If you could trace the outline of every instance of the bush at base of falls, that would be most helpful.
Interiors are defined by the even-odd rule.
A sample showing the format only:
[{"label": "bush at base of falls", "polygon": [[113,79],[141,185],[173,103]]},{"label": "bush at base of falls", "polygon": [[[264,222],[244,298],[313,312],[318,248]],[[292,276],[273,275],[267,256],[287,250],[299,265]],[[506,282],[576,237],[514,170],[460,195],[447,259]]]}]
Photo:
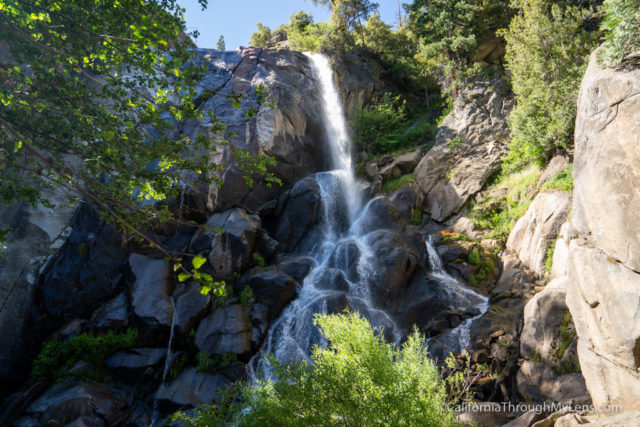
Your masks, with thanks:
[{"label": "bush at base of falls", "polygon": [[175,414],[175,419],[193,425],[253,425],[257,426],[340,425],[383,425],[434,426],[454,424],[454,415],[446,409],[447,390],[434,363],[428,358],[423,337],[416,332],[400,347],[385,342],[381,334],[358,314],[347,313],[338,315],[317,315],[315,323],[328,343],[326,348],[315,347],[311,356],[313,364],[300,363],[285,365],[273,361],[274,372],[280,382],[262,381],[256,385],[244,387],[240,392],[239,399],[225,398],[226,407],[213,405],[196,410],[195,415],[190,417],[182,413]]}]

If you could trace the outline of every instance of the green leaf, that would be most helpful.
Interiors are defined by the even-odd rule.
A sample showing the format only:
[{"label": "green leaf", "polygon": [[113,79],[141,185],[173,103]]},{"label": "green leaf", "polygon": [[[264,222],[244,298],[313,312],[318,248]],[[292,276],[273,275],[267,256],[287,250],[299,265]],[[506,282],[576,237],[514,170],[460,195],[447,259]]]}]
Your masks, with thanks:
[{"label": "green leaf", "polygon": [[205,257],[198,255],[192,259],[192,262],[193,268],[197,270],[201,268],[207,260]]},{"label": "green leaf", "polygon": [[178,275],[178,278],[179,282],[184,282],[193,276],[189,273],[187,273],[183,272]]}]

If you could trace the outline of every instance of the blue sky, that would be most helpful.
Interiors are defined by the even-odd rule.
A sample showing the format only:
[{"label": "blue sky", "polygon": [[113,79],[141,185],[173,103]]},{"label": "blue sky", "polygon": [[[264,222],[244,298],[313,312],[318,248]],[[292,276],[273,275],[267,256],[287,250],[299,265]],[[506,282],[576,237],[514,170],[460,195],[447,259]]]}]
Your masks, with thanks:
[{"label": "blue sky", "polygon": [[[186,22],[189,30],[197,29],[200,33],[197,46],[204,48],[215,48],[220,35],[224,35],[227,50],[232,50],[241,45],[247,46],[251,34],[256,30],[256,23],[261,22],[273,29],[279,25],[288,22],[290,15],[301,9],[312,14],[316,22],[326,21],[330,15],[326,8],[314,7],[312,0],[209,0],[207,9],[203,12],[197,0],[179,0],[180,5],[186,9]],[[397,23],[398,0],[378,0],[380,14],[383,20],[393,25]]]}]

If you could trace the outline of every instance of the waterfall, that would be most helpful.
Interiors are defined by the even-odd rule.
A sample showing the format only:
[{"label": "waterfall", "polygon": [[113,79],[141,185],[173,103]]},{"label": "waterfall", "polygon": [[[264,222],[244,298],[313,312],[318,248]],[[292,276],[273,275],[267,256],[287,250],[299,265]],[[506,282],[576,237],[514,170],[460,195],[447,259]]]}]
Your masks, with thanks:
[{"label": "waterfall", "polygon": [[[313,324],[314,314],[341,312],[347,307],[362,314],[376,329],[384,331],[385,338],[399,343],[402,337],[402,331],[391,316],[373,303],[371,296],[371,286],[378,273],[376,266],[377,261],[368,241],[376,233],[369,233],[366,226],[362,226],[366,221],[372,201],[362,207],[362,195],[355,177],[351,155],[351,144],[344,114],[337,90],[333,82],[333,72],[326,57],[318,54],[307,54],[321,93],[323,119],[326,141],[329,148],[333,170],[312,175],[319,186],[322,208],[321,237],[307,256],[313,260],[312,268],[298,289],[298,295],[270,327],[260,352],[253,357],[247,368],[249,377],[255,381],[257,377],[272,378],[273,374],[269,360],[262,355],[268,354],[285,363],[308,359],[312,346],[322,344],[322,338]],[[463,313],[469,306],[484,306],[487,299],[466,288],[446,273],[438,256],[432,246],[427,241],[427,248],[434,279],[443,284],[443,290]],[[463,344],[468,345],[468,337]]]}]

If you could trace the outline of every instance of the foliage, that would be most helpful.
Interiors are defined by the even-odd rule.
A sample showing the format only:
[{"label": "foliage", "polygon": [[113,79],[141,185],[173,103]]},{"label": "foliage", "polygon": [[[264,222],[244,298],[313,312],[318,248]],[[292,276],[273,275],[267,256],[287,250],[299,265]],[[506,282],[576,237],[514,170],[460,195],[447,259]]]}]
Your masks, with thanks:
[{"label": "foliage", "polygon": [[403,186],[408,183],[415,183],[415,173],[410,173],[401,176],[397,178],[391,178],[384,181],[381,191],[383,193],[389,193],[393,192],[397,190]]},{"label": "foliage", "polygon": [[224,51],[226,50],[226,46],[224,37],[225,36],[221,35],[218,40],[216,49],[220,51]]},{"label": "foliage", "polygon": [[250,37],[249,45],[257,47],[264,47],[267,43],[272,37],[272,32],[270,28],[259,22],[255,25],[257,25],[257,31],[253,33]]},{"label": "foliage", "polygon": [[605,45],[598,58],[601,63],[605,65],[613,65],[618,63],[627,55],[640,50],[640,4],[640,0],[604,0],[604,10],[605,14],[601,28],[605,33]]},{"label": "foliage", "polygon": [[384,136],[394,132],[404,121],[406,117],[405,113],[406,103],[400,100],[400,96],[393,96],[389,93],[385,93],[379,103],[357,111],[355,118],[355,126],[357,138],[360,145],[368,151],[374,153],[391,151],[394,147],[390,145]]},{"label": "foliage", "polygon": [[252,258],[253,264],[260,267],[264,267],[266,265],[266,261],[263,256],[259,253],[255,252],[257,253],[253,253]]},{"label": "foliage", "polygon": [[511,230],[519,218],[525,213],[532,201],[537,189],[537,184],[541,171],[536,165],[532,165],[520,172],[503,172],[496,177],[494,182],[487,188],[487,194],[495,191],[506,190],[507,194],[498,198],[488,197],[481,201],[479,206],[472,210],[469,216],[478,228],[491,230],[483,237],[495,239],[501,243],[505,243]]},{"label": "foliage", "polygon": [[199,372],[212,373],[226,369],[234,362],[237,361],[237,355],[233,353],[214,354],[210,356],[203,352],[198,352],[196,355],[196,368]]},{"label": "foliage", "polygon": [[518,103],[511,112],[510,121],[513,137],[505,168],[514,171],[533,161],[543,164],[555,154],[566,150],[572,143],[576,109],[576,99],[580,82],[586,66],[586,58],[596,45],[598,33],[585,31],[586,24],[594,18],[595,12],[589,9],[550,0],[512,0],[512,5],[518,12],[507,29],[500,32],[507,41],[506,56],[507,67],[512,75],[512,87]]},{"label": "foliage", "polygon": [[[96,375],[103,379],[107,377],[103,361],[110,355],[120,350],[134,347],[137,343],[138,333],[135,329],[130,329],[125,333],[117,334],[112,331],[97,336],[89,333],[84,333],[64,341],[56,337],[46,343],[34,361],[31,373],[31,378],[36,381],[42,381],[46,382],[55,381],[71,375],[67,371],[79,361],[87,362],[95,367],[92,379],[96,379]],[[91,375],[93,372],[80,372],[72,375]]]},{"label": "foliage", "polygon": [[469,283],[474,286],[477,286],[481,282],[486,281],[490,273],[494,270],[495,266],[492,260],[486,258],[479,261],[479,269],[474,273],[470,275],[469,279]]},{"label": "foliage", "polygon": [[335,29],[334,36],[343,40],[337,40],[336,46],[338,46],[351,43],[350,31],[358,31],[363,47],[366,52],[366,45],[364,33],[363,22],[373,13],[377,11],[378,7],[378,3],[368,0],[312,0],[316,5],[329,6],[331,14],[330,24]]},{"label": "foliage", "polygon": [[201,267],[207,262],[206,258],[200,255],[195,255],[191,261],[191,269],[187,270],[181,263],[183,258],[178,258],[174,264],[173,268],[175,272],[182,270],[177,277],[179,282],[184,282],[190,279],[195,280],[200,286],[200,292],[204,295],[211,293],[218,298],[222,298],[227,294],[225,281],[214,281],[213,276],[210,274],[200,271]]},{"label": "foliage", "polygon": [[167,371],[167,376],[166,380],[170,381],[177,378],[184,370],[187,363],[187,355],[184,353],[180,353],[171,361],[171,365],[168,372]]},{"label": "foliage", "polygon": [[419,207],[413,210],[410,220],[411,224],[416,225],[420,225],[422,224],[423,214],[423,210],[422,206],[419,206]]},{"label": "foliage", "polygon": [[546,253],[545,264],[545,270],[547,273],[551,273],[553,265],[553,258],[556,246],[556,241],[554,241],[548,248]]},{"label": "foliage", "polygon": [[480,264],[481,258],[480,259],[480,254],[477,248],[475,247],[469,252],[468,257],[468,262],[473,265],[477,265]]},{"label": "foliage", "polygon": [[[223,409],[204,407],[199,414],[209,416],[208,425],[222,425],[226,419],[240,425],[281,426],[314,425],[322,426],[339,425],[452,425],[455,417],[445,409],[446,386],[433,362],[428,358],[423,338],[415,331],[401,347],[386,343],[381,333],[377,331],[364,319],[354,312],[338,315],[317,315],[315,322],[327,343],[326,348],[314,347],[311,357],[312,365],[302,362],[286,365],[271,359],[276,376],[287,380],[275,382],[264,380],[244,387],[240,392],[240,404],[231,403]],[[188,421],[196,425],[204,425],[201,418]]]},{"label": "foliage", "polygon": [[[220,183],[213,174],[220,166],[209,162],[210,153],[218,147],[209,136],[201,133],[188,137],[177,133],[179,123],[195,119],[212,123],[211,132],[222,132],[224,127],[212,112],[205,113],[198,108],[213,93],[197,88],[207,70],[185,30],[184,11],[175,0],[41,1],[8,0],[0,2],[0,38],[3,42],[0,69],[3,83],[0,87],[0,167],[4,170],[0,185],[0,204],[17,202],[53,207],[46,195],[53,188],[64,188],[71,204],[84,198],[124,234],[124,241],[134,239],[161,250],[161,246],[143,228],[178,219],[165,203],[153,203],[177,196],[185,171],[195,172],[206,183]],[[207,0],[199,0],[204,8]]]},{"label": "foliage", "polygon": [[255,299],[255,295],[252,288],[250,286],[246,285],[241,291],[239,295],[241,305],[249,306],[250,304],[250,300]]},{"label": "foliage", "polygon": [[541,189],[543,190],[560,190],[571,193],[573,190],[572,164],[569,164],[564,170],[556,174],[548,181],[544,183]]}]

